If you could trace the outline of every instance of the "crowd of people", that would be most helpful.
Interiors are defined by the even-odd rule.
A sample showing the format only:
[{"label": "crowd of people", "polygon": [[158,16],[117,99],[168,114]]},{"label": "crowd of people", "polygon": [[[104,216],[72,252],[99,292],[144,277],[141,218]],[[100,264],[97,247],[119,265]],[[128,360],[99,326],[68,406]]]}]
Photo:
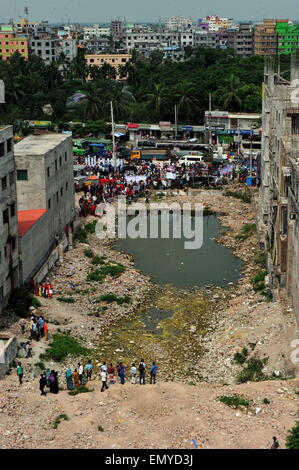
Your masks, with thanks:
[{"label": "crowd of people", "polygon": [[[126,379],[127,367],[121,362],[117,362],[115,366],[111,362],[108,366],[105,361],[100,367],[100,372],[102,383],[101,392],[108,388],[107,381],[110,386],[116,383],[124,384]],[[68,390],[73,390],[87,384],[88,381],[92,379],[93,366],[90,360],[88,360],[85,366],[79,362],[76,368],[72,372],[71,368],[68,368],[65,375],[66,379],[66,385]],[[45,388],[48,387],[50,392],[56,394],[59,392],[58,373],[54,370],[47,369],[40,376],[39,384],[41,395],[46,395]],[[131,383],[134,384],[138,383],[138,376],[140,385],[146,383],[146,376],[147,366],[142,358],[137,368],[135,363],[133,363],[130,369]],[[158,367],[154,361],[149,368],[149,384],[156,384],[156,379]],[[23,368],[21,362],[18,362],[17,372],[21,386],[23,377]]]},{"label": "crowd of people", "polygon": [[154,162],[138,160],[139,161],[129,161],[117,167],[116,173],[110,163],[104,167],[99,165],[92,167],[86,166],[84,170],[97,176],[95,179],[83,188],[84,194],[79,201],[78,211],[80,216],[94,215],[98,215],[97,208],[101,203],[109,203],[113,202],[114,198],[121,195],[126,197],[128,203],[136,202],[137,198],[149,194],[151,190],[164,190],[170,187],[182,189],[187,189],[189,185],[196,184],[199,186],[215,186],[227,184],[228,179],[232,179],[236,176],[234,168],[230,165],[225,169],[213,168],[211,163],[206,164],[202,163],[192,163],[188,165],[176,163],[164,162]]},{"label": "crowd of people", "polygon": [[[117,362],[115,366],[111,363],[107,366],[106,362],[105,362],[100,366],[102,385],[101,392],[109,388],[107,382],[111,385],[115,384],[118,380],[121,385],[125,383],[126,370],[128,368],[120,362]],[[73,372],[68,368],[66,375],[67,390],[72,390],[81,386],[86,385],[87,381],[91,379],[93,367],[89,359],[85,367],[80,362]],[[139,384],[145,384],[147,366],[142,358],[137,368],[134,362],[130,368],[131,380],[132,385],[137,383],[137,372],[139,372]],[[150,369],[150,384],[156,383],[157,366],[154,361]]]},{"label": "crowd of people", "polygon": [[48,326],[47,322],[43,316],[41,314],[39,317],[32,315],[30,318],[29,331],[30,329],[30,339],[33,339],[37,341],[44,337],[47,342],[48,336]]},{"label": "crowd of people", "polygon": [[33,278],[31,278],[29,282],[30,290],[33,293],[37,296],[43,297],[48,298],[46,297],[53,298],[53,288],[51,282],[48,280],[43,283],[37,284],[35,282]]},{"label": "crowd of people", "polygon": [[[128,368],[120,362],[117,362],[115,367],[111,362],[108,367],[105,361],[101,366],[101,372],[102,386],[101,391],[108,387],[107,383],[109,378],[109,384],[111,385],[115,384],[116,380],[115,375],[117,375],[121,384],[125,384],[126,369]],[[131,383],[136,385],[137,381],[137,371],[139,374],[139,384],[145,384],[146,372],[147,366],[142,358],[137,369],[136,364],[132,363],[130,370],[131,378]],[[150,368],[150,384],[156,383],[156,376],[158,368],[155,362],[153,362]]]}]

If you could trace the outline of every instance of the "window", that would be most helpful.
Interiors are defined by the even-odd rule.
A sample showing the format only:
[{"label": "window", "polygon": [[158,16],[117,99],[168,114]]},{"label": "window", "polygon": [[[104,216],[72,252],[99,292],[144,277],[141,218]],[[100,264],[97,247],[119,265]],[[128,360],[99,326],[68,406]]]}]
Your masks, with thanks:
[{"label": "window", "polygon": [[47,177],[50,177],[50,167],[47,167]]},{"label": "window", "polygon": [[3,302],[4,293],[3,286],[1,286],[0,289],[0,302]]},{"label": "window", "polygon": [[61,186],[60,191],[61,198],[63,195],[63,189]]},{"label": "window", "polygon": [[10,206],[10,213],[12,219],[15,215],[15,203],[11,203],[13,204]]},{"label": "window", "polygon": [[28,174],[27,170],[17,170],[17,180],[20,181],[27,181],[28,179]]},{"label": "window", "polygon": [[56,198],[57,204],[59,200],[58,196],[58,192],[56,192]]},{"label": "window", "polygon": [[66,191],[68,191],[68,182],[66,182]]},{"label": "window", "polygon": [[51,199],[48,199],[48,209],[51,209]]},{"label": "window", "polygon": [[12,148],[12,138],[11,138],[7,140],[7,152],[11,152]]},{"label": "window", "polygon": [[5,155],[5,149],[4,142],[1,142],[0,145],[0,157],[1,157]]},{"label": "window", "polygon": [[16,237],[12,237],[11,240],[11,249],[13,252],[16,248]]},{"label": "window", "polygon": [[4,209],[6,210],[2,211],[3,223],[4,224],[8,224],[9,220],[9,214],[8,209]]},{"label": "window", "polygon": [[57,160],[55,160],[55,171],[57,171]]},{"label": "window", "polygon": [[1,181],[2,185],[2,190],[5,191],[3,190],[7,189],[7,176],[3,176],[5,177],[2,177]]},{"label": "window", "polygon": [[67,162],[67,152],[65,152],[65,162]]},{"label": "window", "polygon": [[59,165],[61,168],[62,164],[62,158],[60,155],[59,160]]}]

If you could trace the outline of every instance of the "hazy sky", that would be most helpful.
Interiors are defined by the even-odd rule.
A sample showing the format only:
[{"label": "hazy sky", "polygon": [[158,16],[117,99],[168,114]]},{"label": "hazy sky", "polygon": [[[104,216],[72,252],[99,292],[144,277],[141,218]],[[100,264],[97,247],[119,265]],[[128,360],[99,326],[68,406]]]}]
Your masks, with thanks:
[{"label": "hazy sky", "polygon": [[24,16],[24,6],[29,7],[29,19],[36,21],[43,19],[53,22],[63,21],[96,23],[107,22],[114,18],[125,18],[128,22],[141,21],[158,21],[160,15],[162,20],[170,16],[182,15],[186,17],[191,17],[194,21],[203,16],[216,14],[227,17],[232,17],[238,20],[243,19],[255,20],[266,18],[287,18],[294,19],[299,18],[299,0],[210,0],[206,1],[198,0],[97,0],[0,0],[0,22],[5,23],[12,17],[17,20],[19,16]]}]

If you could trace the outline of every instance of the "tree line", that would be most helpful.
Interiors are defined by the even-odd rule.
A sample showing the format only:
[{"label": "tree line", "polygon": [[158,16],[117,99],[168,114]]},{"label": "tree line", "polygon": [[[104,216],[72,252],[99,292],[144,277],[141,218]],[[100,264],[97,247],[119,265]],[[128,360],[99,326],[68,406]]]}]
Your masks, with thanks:
[{"label": "tree line", "polygon": [[[49,120],[58,123],[62,129],[68,121],[110,121],[110,102],[113,100],[115,121],[120,123],[133,122],[145,122],[174,121],[174,109],[177,105],[178,123],[193,124],[203,124],[204,111],[209,109],[209,93],[212,97],[212,109],[236,112],[261,112],[262,98],[261,91],[264,67],[264,58],[259,56],[241,58],[231,50],[220,50],[208,48],[187,48],[185,54],[185,61],[173,62],[169,59],[163,60],[162,53],[158,50],[152,51],[148,60],[133,50],[131,60],[116,71],[112,66],[106,63],[101,67],[87,66],[84,49],[78,49],[78,56],[68,63],[63,53],[55,63],[45,64],[41,57],[32,54],[26,61],[17,51],[8,61],[0,60],[0,78],[4,81],[6,89],[6,103],[0,106],[0,123],[13,124],[25,120]],[[289,56],[281,56],[281,70],[286,79],[289,69]],[[84,99],[70,105],[70,98],[78,91],[85,95]],[[42,109],[45,104],[50,104],[53,111],[51,118]],[[123,80],[116,80],[117,72]]]}]

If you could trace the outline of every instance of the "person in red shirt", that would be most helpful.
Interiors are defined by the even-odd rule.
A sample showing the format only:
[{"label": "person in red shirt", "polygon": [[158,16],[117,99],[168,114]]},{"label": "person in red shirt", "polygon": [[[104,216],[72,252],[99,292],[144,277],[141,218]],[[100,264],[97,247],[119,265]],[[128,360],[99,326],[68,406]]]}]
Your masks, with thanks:
[{"label": "person in red shirt", "polygon": [[110,384],[114,384],[115,383],[114,376],[115,368],[114,368],[112,363],[111,362],[107,370],[109,376]]}]

